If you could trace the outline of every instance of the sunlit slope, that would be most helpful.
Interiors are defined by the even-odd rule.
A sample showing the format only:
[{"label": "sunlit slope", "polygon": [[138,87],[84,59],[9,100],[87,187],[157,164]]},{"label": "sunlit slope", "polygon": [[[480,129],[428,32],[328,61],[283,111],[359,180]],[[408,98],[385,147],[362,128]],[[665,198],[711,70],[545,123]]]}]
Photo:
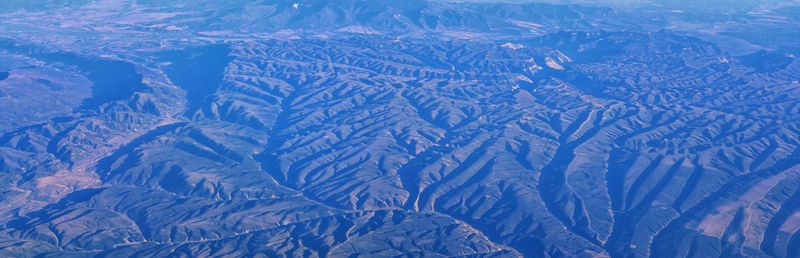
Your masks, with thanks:
[{"label": "sunlit slope", "polygon": [[[369,251],[378,254],[429,252],[447,255],[482,254],[539,256],[562,255],[678,255],[687,250],[707,254],[782,255],[791,250],[798,175],[797,61],[764,72],[703,42],[666,33],[557,33],[521,43],[515,47],[493,43],[388,41],[370,36],[340,40],[272,40],[153,55],[165,61],[163,69],[178,89],[153,83],[122,100],[109,99],[94,115],[20,129],[2,136],[4,169],[12,190],[4,202],[27,211],[5,221],[3,252],[87,252],[93,254],[159,253],[168,250],[223,255],[263,252],[288,255],[310,254],[327,255]],[[194,69],[210,78],[188,84],[179,84],[182,69]],[[392,233],[407,239],[434,237],[441,245],[393,242]],[[206,54],[227,56],[227,63],[197,66]],[[48,166],[27,163],[35,155]],[[184,103],[181,111],[160,106]],[[66,190],[49,189],[54,179]],[[14,201],[29,197],[43,204]],[[88,161],[85,152],[98,156],[97,162]]]},{"label": "sunlit slope", "polygon": [[[672,16],[632,21],[620,20],[612,7],[547,4],[508,5],[504,4],[393,1],[383,5],[365,1],[232,2],[184,1],[165,8],[154,1],[98,1],[72,10],[81,14],[68,21],[20,11],[16,16],[3,16],[2,36],[28,30],[0,44],[0,118],[14,121],[0,126],[0,256],[281,256],[340,257],[344,256],[611,257],[792,257],[800,249],[800,63],[793,49],[791,16],[763,12],[740,24],[722,20],[726,27],[753,44],[720,40],[713,32],[685,33],[691,26]],[[745,36],[761,23],[789,30],[761,38]]]}]

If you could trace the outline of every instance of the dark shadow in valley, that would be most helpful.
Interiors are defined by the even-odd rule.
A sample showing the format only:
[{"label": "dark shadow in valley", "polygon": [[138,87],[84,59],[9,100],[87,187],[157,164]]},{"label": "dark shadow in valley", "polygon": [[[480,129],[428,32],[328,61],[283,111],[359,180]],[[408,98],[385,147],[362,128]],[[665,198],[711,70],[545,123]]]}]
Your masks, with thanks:
[{"label": "dark shadow in valley", "polygon": [[753,68],[756,72],[760,73],[764,73],[775,72],[785,68],[792,63],[793,59],[789,56],[785,54],[769,52],[763,50],[752,54],[741,56],[737,56],[736,58],[739,62],[748,67]]},{"label": "dark shadow in valley", "polygon": [[[84,100],[78,110],[98,110],[103,104],[126,99],[138,91],[145,91],[148,87],[142,83],[142,75],[137,72],[135,65],[124,61],[98,58],[68,52],[47,50],[39,47],[20,44],[10,40],[0,40],[0,49],[15,53],[22,54],[52,64],[58,64],[85,76],[92,82],[92,97]],[[39,81],[54,90],[58,85],[48,82]],[[0,78],[4,77],[0,73]]]},{"label": "dark shadow in valley", "polygon": [[35,56],[49,62],[60,62],[70,66],[74,66],[86,75],[89,80],[93,82],[92,91],[92,97],[83,101],[79,109],[97,109],[103,104],[126,99],[131,96],[136,92],[145,90],[148,87],[142,83],[142,75],[137,72],[133,64],[121,61],[90,58],[71,53],[48,53]]},{"label": "dark shadow in valley", "polygon": [[159,59],[170,63],[164,70],[172,82],[186,91],[187,93],[188,106],[186,114],[190,114],[201,108],[203,103],[207,96],[213,93],[218,89],[222,82],[225,68],[233,58],[229,56],[230,48],[225,45],[212,45],[177,51],[170,51],[162,52],[157,54]]}]

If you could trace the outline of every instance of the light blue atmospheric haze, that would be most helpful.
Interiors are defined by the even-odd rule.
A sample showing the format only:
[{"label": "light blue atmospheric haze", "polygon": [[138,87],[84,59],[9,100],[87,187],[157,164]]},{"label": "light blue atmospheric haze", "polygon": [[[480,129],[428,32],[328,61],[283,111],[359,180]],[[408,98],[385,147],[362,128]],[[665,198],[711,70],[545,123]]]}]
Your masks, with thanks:
[{"label": "light blue atmospheric haze", "polygon": [[799,1],[667,1],[645,0],[607,1],[268,0],[248,1],[197,0],[163,1],[148,0],[0,1],[0,257],[798,257],[800,250],[800,7]]}]

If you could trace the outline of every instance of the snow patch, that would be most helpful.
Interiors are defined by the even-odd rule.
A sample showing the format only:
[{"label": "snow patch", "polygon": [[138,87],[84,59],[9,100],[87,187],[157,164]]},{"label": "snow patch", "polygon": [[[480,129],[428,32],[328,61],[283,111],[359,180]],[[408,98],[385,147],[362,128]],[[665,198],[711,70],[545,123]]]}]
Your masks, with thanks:
[{"label": "snow patch", "polygon": [[503,47],[513,49],[515,50],[520,49],[525,47],[524,45],[520,44],[515,44],[508,42],[500,46]]},{"label": "snow patch", "polygon": [[553,69],[560,70],[564,70],[564,67],[560,64],[570,62],[573,60],[567,56],[559,51],[557,50],[550,54],[552,55],[546,57],[545,59],[546,63],[547,66]]},{"label": "snow patch", "polygon": [[539,34],[543,34],[547,32],[544,30],[544,26],[540,24],[529,22],[517,20],[513,20],[509,19],[510,20],[506,20],[506,22],[516,25],[516,26],[524,28],[529,30],[529,32]]},{"label": "snow patch", "polygon": [[522,75],[518,75],[517,78],[519,80],[525,81],[529,83],[533,83],[533,81],[529,78],[526,76]]},{"label": "snow patch", "polygon": [[379,34],[378,32],[370,28],[362,26],[348,26],[336,30],[336,32],[344,32],[360,34]]},{"label": "snow patch", "polygon": [[170,25],[165,28],[165,29],[169,31],[179,31],[184,29],[173,25]]},{"label": "snow patch", "polygon": [[564,70],[564,67],[560,65],[560,64],[550,57],[549,56],[545,58],[546,64],[549,67],[553,69],[560,70]]}]

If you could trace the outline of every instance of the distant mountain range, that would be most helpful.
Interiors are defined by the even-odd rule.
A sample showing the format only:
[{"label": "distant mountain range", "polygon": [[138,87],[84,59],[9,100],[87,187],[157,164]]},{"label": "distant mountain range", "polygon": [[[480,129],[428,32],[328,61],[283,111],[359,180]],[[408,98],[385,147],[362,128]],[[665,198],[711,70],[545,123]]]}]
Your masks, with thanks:
[{"label": "distant mountain range", "polygon": [[792,1],[620,2],[595,3],[554,1],[548,3],[409,1],[148,1],[118,0],[58,2],[45,0],[0,2],[0,174],[0,257],[251,257],[797,257],[800,251],[800,11]]}]

